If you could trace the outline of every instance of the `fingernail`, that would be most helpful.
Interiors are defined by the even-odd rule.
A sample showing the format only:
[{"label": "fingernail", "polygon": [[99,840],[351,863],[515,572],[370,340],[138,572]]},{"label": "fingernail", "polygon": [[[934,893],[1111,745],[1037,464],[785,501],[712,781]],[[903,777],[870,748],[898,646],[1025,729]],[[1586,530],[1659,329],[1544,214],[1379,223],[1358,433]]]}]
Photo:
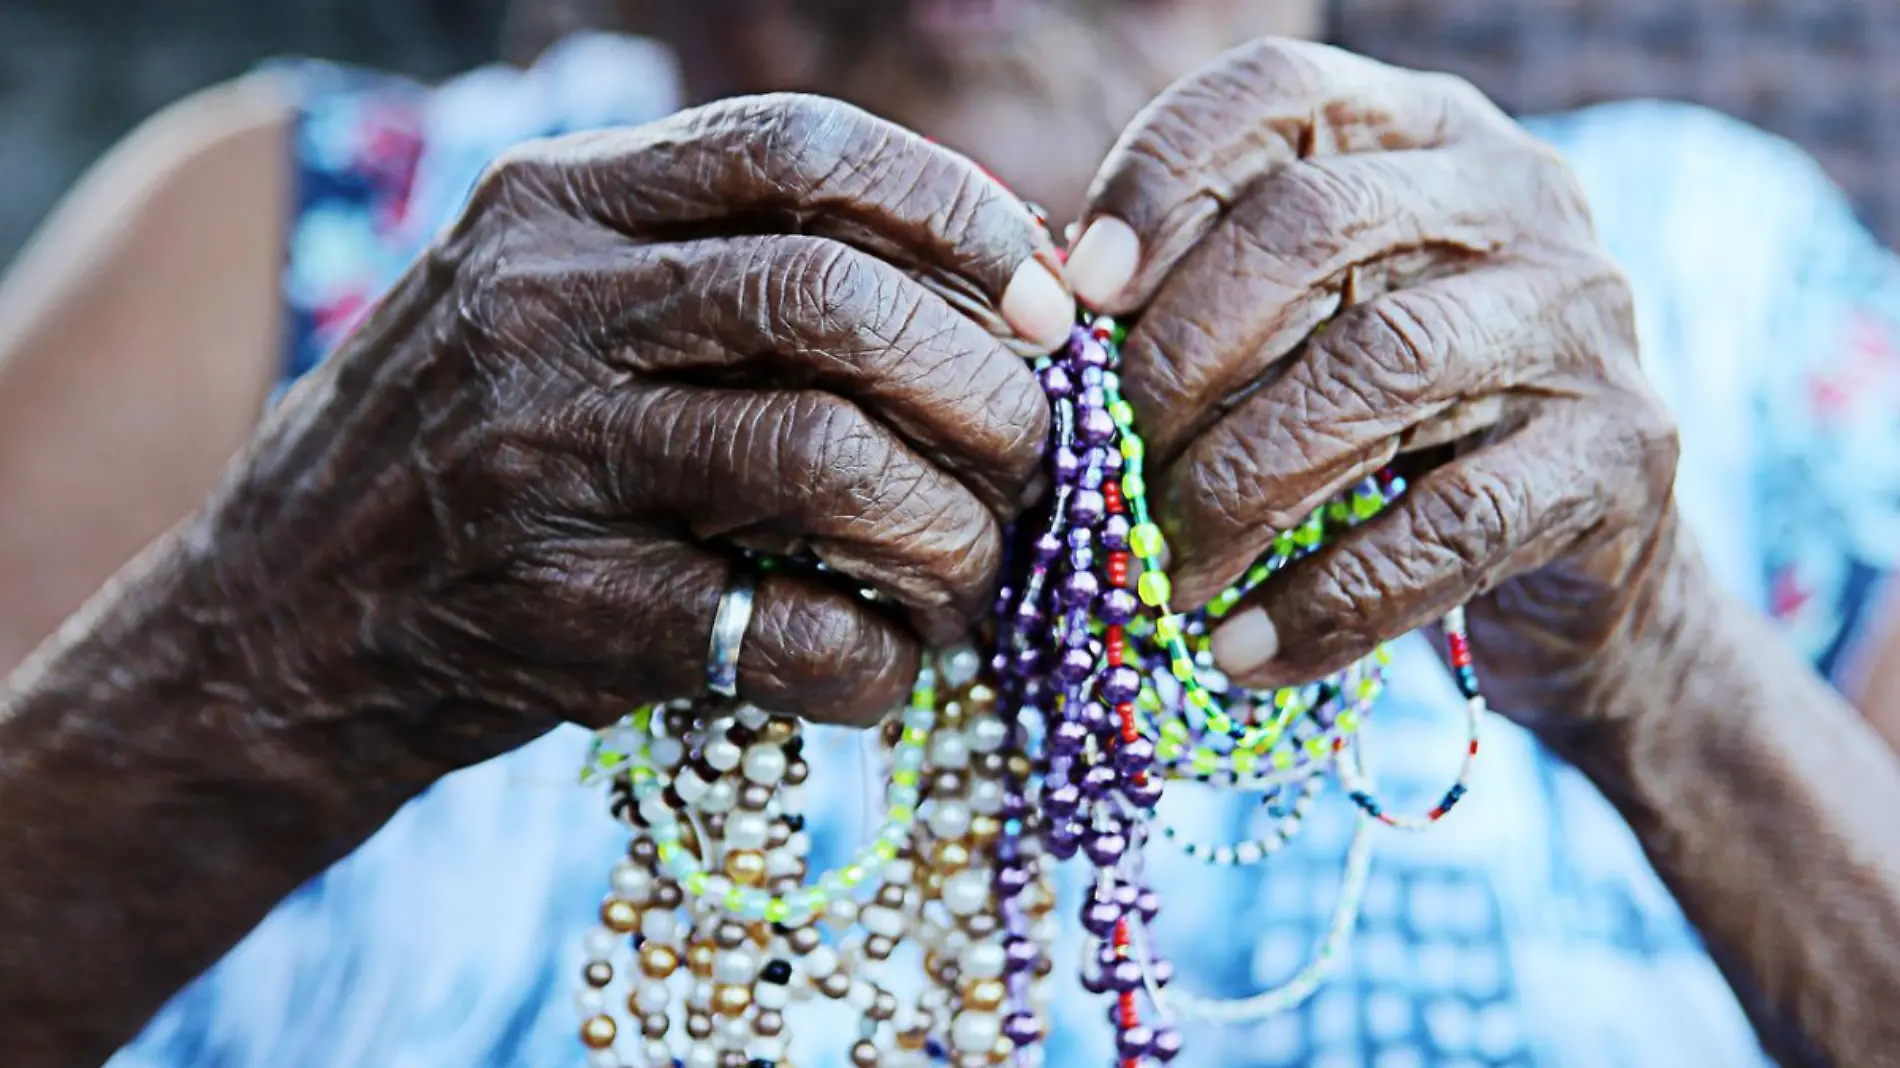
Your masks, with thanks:
[{"label": "fingernail", "polygon": [[1106,216],[1093,221],[1075,244],[1066,262],[1065,273],[1075,294],[1085,305],[1098,308],[1106,305],[1122,292],[1132,279],[1139,262],[1139,239],[1130,226],[1118,219]]},{"label": "fingernail", "polygon": [[1051,351],[1066,343],[1076,318],[1075,298],[1050,269],[1036,259],[1029,259],[1017,269],[1003,296],[1001,309],[1005,318],[1021,337]]},{"label": "fingernail", "polygon": [[1232,675],[1245,675],[1254,672],[1272,660],[1279,652],[1279,641],[1276,629],[1264,611],[1258,608],[1250,608],[1224,622],[1214,633],[1211,640],[1212,651],[1217,664],[1223,672]]}]

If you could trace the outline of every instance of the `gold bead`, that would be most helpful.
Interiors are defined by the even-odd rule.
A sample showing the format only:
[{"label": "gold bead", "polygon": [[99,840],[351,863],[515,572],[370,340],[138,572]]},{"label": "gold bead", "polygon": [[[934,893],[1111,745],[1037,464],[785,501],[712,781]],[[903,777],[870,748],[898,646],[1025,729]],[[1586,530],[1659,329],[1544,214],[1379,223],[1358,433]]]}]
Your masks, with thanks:
[{"label": "gold bead", "polygon": [[617,1029],[613,1019],[605,1015],[599,1015],[590,1018],[583,1024],[581,1034],[582,1042],[591,1049],[605,1049],[612,1046],[617,1036]]},{"label": "gold bead", "polygon": [[974,982],[965,994],[964,1002],[966,1008],[985,1013],[997,1011],[1003,1003],[1006,993],[1003,983],[993,978]]},{"label": "gold bead", "polygon": [[678,968],[680,961],[677,952],[664,945],[648,944],[640,952],[641,971],[649,978],[658,980],[670,977]]},{"label": "gold bead", "polygon": [[978,843],[986,843],[995,839],[1000,834],[1000,822],[995,817],[984,815],[977,815],[972,818],[969,832],[971,839]]},{"label": "gold bead", "polygon": [[1017,1051],[1015,1045],[1007,1037],[999,1037],[993,1046],[989,1056],[989,1064],[994,1065],[1001,1065],[1008,1064],[1013,1058]]},{"label": "gold bead", "polygon": [[610,897],[603,901],[600,911],[601,922],[609,929],[620,934],[629,934],[639,929],[641,918],[640,910],[629,902],[622,899]]},{"label": "gold bead", "polygon": [[734,850],[727,854],[724,867],[727,875],[738,886],[755,886],[764,880],[766,868],[763,853],[751,850]]},{"label": "gold bead", "polygon": [[935,851],[935,867],[947,870],[957,870],[967,867],[970,862],[970,854],[967,848],[955,841],[945,841],[939,843]]},{"label": "gold bead", "polygon": [[782,743],[789,740],[794,734],[796,730],[793,721],[781,718],[769,719],[762,729],[762,736],[766,741],[774,743]]},{"label": "gold bead", "polygon": [[713,1006],[715,1012],[724,1016],[740,1016],[751,1004],[751,993],[748,987],[737,984],[717,984],[714,989]]},{"label": "gold bead", "polygon": [[709,945],[703,942],[695,942],[687,948],[686,961],[691,974],[698,978],[708,978],[712,973],[716,951]]}]

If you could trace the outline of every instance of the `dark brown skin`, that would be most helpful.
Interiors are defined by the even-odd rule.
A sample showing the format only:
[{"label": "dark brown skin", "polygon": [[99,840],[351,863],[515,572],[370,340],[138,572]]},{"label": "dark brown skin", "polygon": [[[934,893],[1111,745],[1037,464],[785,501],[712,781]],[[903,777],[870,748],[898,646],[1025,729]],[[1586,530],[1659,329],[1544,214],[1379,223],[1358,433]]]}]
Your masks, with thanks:
[{"label": "dark brown skin", "polygon": [[[1025,268],[1051,252],[1019,203],[957,157],[841,106],[779,97],[712,107],[645,130],[537,145],[496,170],[466,217],[335,359],[282,406],[201,515],[134,564],[9,683],[0,729],[0,1038],[7,1065],[96,1065],[300,882],[350,850],[431,781],[569,721],[603,723],[630,702],[698,692],[714,605],[733,547],[813,551],[901,606],[888,616],[824,581],[771,579],[745,645],[740,688],[763,705],[836,721],[866,722],[908,683],[924,639],[956,634],[984,604],[994,578],[996,527],[1030,494],[1047,415],[1005,311]],[[1900,1047],[1900,844],[1900,770],[1855,714],[1707,580],[1669,505],[1675,438],[1637,372],[1625,287],[1601,257],[1569,175],[1464,85],[1272,41],[1225,58],[1142,114],[1105,166],[1087,216],[1126,219],[1144,249],[1135,279],[1103,302],[1143,313],[1127,376],[1149,434],[1183,602],[1202,599],[1258,549],[1261,532],[1400,448],[1456,447],[1398,510],[1261,594],[1278,656],[1248,672],[1255,682],[1311,674],[1473,597],[1479,663],[1499,702],[1586,771],[1622,809],[1781,1052],[1819,1051],[1832,1064],[1889,1064]]]},{"label": "dark brown skin", "polygon": [[[640,129],[528,146],[490,172],[461,221],[336,358],[283,403],[206,509],[119,578],[11,681],[0,724],[0,1010],[5,1063],[22,1067],[97,1064],[303,880],[342,856],[435,779],[518,746],[564,721],[604,726],[631,705],[703,692],[708,633],[734,547],[810,552],[896,601],[908,617],[868,606],[839,583],[777,574],[763,581],[740,661],[740,688],[765,707],[863,725],[900,699],[918,664],[921,634],[957,636],[993,596],[1001,527],[1032,489],[1048,427],[1046,402],[1000,309],[1020,267],[1053,257],[1046,235],[1023,206],[967,161],[840,103],[787,95],[719,104]],[[1074,316],[1063,293],[1057,336]]]},{"label": "dark brown skin", "polygon": [[[1577,185],[1558,160],[1460,80],[1388,68],[1322,45],[1272,40],[1239,49],[1168,91],[1129,128],[1098,177],[1086,218],[1124,220],[1143,250],[1131,280],[1095,302],[1143,316],[1125,348],[1126,387],[1144,420],[1180,603],[1199,604],[1251,564],[1274,532],[1397,455],[1448,445],[1455,456],[1424,475],[1394,509],[1265,586],[1215,637],[1217,655],[1255,686],[1294,682],[1340,666],[1468,601],[1480,674],[1494,702],[1583,769],[1621,810],[1742,995],[1768,1045],[1789,1063],[1900,1064],[1900,842],[1889,817],[1900,802],[1900,771],[1877,735],[1758,620],[1717,592],[1673,510],[1676,434],[1640,371],[1628,287],[1595,240]],[[1267,633],[1279,655],[1253,662]]]}]

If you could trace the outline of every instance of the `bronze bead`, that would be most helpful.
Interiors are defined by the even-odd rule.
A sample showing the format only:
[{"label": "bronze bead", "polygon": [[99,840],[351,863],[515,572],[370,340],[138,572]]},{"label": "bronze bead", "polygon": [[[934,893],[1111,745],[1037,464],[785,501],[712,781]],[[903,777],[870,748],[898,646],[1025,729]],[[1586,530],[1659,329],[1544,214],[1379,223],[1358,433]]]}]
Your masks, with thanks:
[{"label": "bronze bead", "polygon": [[714,838],[723,838],[725,829],[726,817],[722,812],[704,815],[704,825],[708,835]]},{"label": "bronze bead", "polygon": [[747,1068],[747,1059],[744,1053],[736,1051],[726,1051],[720,1055],[719,1068]]},{"label": "bronze bead", "polygon": [[808,763],[802,760],[789,761],[784,777],[786,785],[796,786],[804,784],[808,778],[810,769]]},{"label": "bronze bead", "polygon": [[718,948],[726,950],[733,950],[745,945],[748,940],[746,929],[739,923],[727,921],[720,924],[715,932],[714,940]]},{"label": "bronze bead", "polygon": [[598,1015],[588,1019],[582,1026],[581,1037],[584,1044],[591,1049],[599,1050],[611,1047],[617,1036],[617,1028],[612,1018],[604,1015]]},{"label": "bronze bead", "polygon": [[716,984],[713,993],[713,1008],[717,1014],[725,1016],[740,1016],[751,1005],[751,992],[748,987],[737,984]]},{"label": "bronze bead", "polygon": [[997,819],[991,816],[983,815],[977,815],[972,818],[969,833],[971,838],[978,843],[986,843],[994,840],[1000,834],[1001,824]]},{"label": "bronze bead", "polygon": [[806,956],[819,947],[822,941],[822,937],[816,927],[810,926],[805,926],[793,929],[788,936],[788,942],[795,955]]},{"label": "bronze bead", "polygon": [[736,885],[747,887],[756,886],[765,879],[765,859],[762,853],[751,850],[734,850],[727,853],[724,866],[726,874]]},{"label": "bronze bead", "polygon": [[695,1040],[706,1040],[713,1032],[713,1024],[710,1016],[700,1013],[689,1013],[686,1022],[686,1029],[689,1036]]},{"label": "bronze bead", "polygon": [[686,960],[689,970],[696,978],[707,978],[711,976],[714,963],[715,952],[711,945],[696,941],[687,948]]},{"label": "bronze bead", "polygon": [[767,1038],[776,1037],[783,1032],[784,1022],[782,1014],[776,1011],[762,1009],[755,1016],[753,1022],[753,1030],[757,1035]]},{"label": "bronze bead", "polygon": [[850,979],[841,972],[834,972],[819,981],[819,991],[825,996],[835,1000],[842,999],[848,994],[850,987]]},{"label": "bronze bead", "polygon": [[772,791],[769,787],[756,783],[749,782],[740,790],[738,803],[740,807],[753,811],[762,811],[768,806],[772,798]]},{"label": "bronze bead", "polygon": [[649,978],[659,980],[668,978],[676,971],[680,962],[678,954],[671,948],[663,945],[650,943],[642,947],[640,954],[640,963],[643,974]]},{"label": "bronze bead", "polygon": [[657,859],[657,849],[655,845],[650,839],[642,837],[631,839],[628,849],[628,857],[641,867],[651,867]]},{"label": "bronze bead", "polygon": [[1003,1003],[1006,993],[1004,985],[1000,980],[988,979],[972,983],[965,995],[964,1002],[966,1007],[981,1012],[993,1012],[998,1010]]},{"label": "bronze bead", "polygon": [[887,990],[880,989],[875,996],[873,1004],[867,1011],[868,1017],[874,1021],[885,1022],[894,1018],[897,1011],[897,998]]},{"label": "bronze bead", "polygon": [[670,880],[659,883],[653,890],[653,906],[665,909],[676,909],[680,907],[683,901],[683,894],[677,883]]},{"label": "bronze bead", "polygon": [[959,870],[968,866],[970,862],[970,855],[967,848],[955,841],[944,841],[939,843],[935,851],[934,867],[946,871]]},{"label": "bronze bead", "polygon": [[890,883],[885,883],[879,886],[875,896],[876,903],[887,908],[900,909],[904,906],[906,897],[903,887]]},{"label": "bronze bead", "polygon": [[972,936],[979,939],[986,938],[995,933],[999,926],[999,921],[994,914],[986,912],[978,912],[962,918],[961,926]]},{"label": "bronze bead", "polygon": [[642,1017],[641,1026],[643,1036],[648,1039],[657,1040],[665,1037],[670,1027],[670,1018],[665,1012],[647,1014]]},{"label": "bronze bead", "polygon": [[619,934],[629,934],[639,929],[641,917],[640,910],[628,901],[610,896],[602,902],[599,915],[604,926]]},{"label": "bronze bead", "polygon": [[782,820],[774,820],[768,825],[767,848],[776,849],[784,847],[789,841],[792,833],[788,825]]},{"label": "bronze bead", "polygon": [[871,935],[865,940],[864,949],[866,956],[873,960],[882,961],[888,960],[895,950],[895,942],[886,936],[878,935]]},{"label": "bronze bead", "polygon": [[850,1052],[851,1063],[858,1068],[877,1068],[879,1057],[876,1047],[869,1040],[860,1040],[853,1045]]},{"label": "bronze bead", "polygon": [[612,982],[615,972],[609,963],[602,961],[592,961],[585,966],[583,974],[585,982],[591,987],[598,989],[606,987]]}]

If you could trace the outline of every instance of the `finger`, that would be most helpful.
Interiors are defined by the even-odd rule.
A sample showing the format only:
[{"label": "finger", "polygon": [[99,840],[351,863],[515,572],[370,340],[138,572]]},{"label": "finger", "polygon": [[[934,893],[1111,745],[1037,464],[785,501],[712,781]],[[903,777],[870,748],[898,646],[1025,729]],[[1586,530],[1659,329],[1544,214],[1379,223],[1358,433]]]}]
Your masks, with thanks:
[{"label": "finger", "polygon": [[1161,511],[1173,552],[1174,585],[1183,604],[1201,604],[1245,571],[1279,532],[1290,530],[1316,508],[1387,463],[1400,448],[1462,439],[1497,424],[1518,391],[1534,385],[1540,394],[1564,393],[1568,375],[1596,363],[1603,346],[1631,315],[1626,289],[1612,268],[1584,272],[1511,263],[1480,269],[1389,294],[1345,311],[1275,377],[1192,441],[1160,479]]},{"label": "finger", "polygon": [[[736,384],[825,390],[852,399],[937,465],[959,477],[1000,515],[1014,515],[1036,473],[1049,432],[1049,407],[1028,363],[937,296],[894,267],[838,242],[809,237],[745,238],[652,246],[638,251],[634,286],[654,294],[637,315],[612,326],[616,360],[641,372],[719,377]],[[663,287],[644,284],[653,272],[670,280]]]},{"label": "finger", "polygon": [[1074,302],[1061,280],[1050,236],[1022,202],[968,159],[848,104],[820,97],[778,94],[735,99],[687,111],[655,124],[540,142],[507,158],[484,184],[504,193],[512,185],[538,191],[578,215],[640,239],[736,231],[815,234],[852,244],[928,277],[965,311],[989,321],[999,313],[1016,333],[1039,348],[1052,349],[1065,342],[1074,320]]},{"label": "finger", "polygon": [[1560,228],[1581,217],[1581,199],[1567,215],[1541,195],[1502,198],[1497,190],[1567,183],[1559,168],[1540,157],[1457,149],[1313,159],[1277,172],[1229,216],[1168,277],[1124,348],[1124,377],[1157,458],[1167,459],[1217,416],[1221,405],[1286,356],[1346,303],[1350,291],[1383,291],[1482,263],[1520,238],[1528,226]]},{"label": "finger", "polygon": [[[496,630],[535,671],[536,678],[558,677],[572,692],[556,698],[583,722],[604,726],[631,705],[683,698],[706,692],[711,636],[721,596],[731,587],[733,563],[702,548],[663,539],[606,537],[545,541],[534,546],[513,565],[511,577],[551,594],[555,610],[535,614],[524,630],[517,603],[519,584],[505,582],[491,588],[511,591],[495,618],[509,624]],[[758,577],[753,611],[739,648],[739,695],[763,708],[826,722],[863,726],[873,724],[902,700],[916,673],[921,655],[918,639],[900,622],[840,588],[783,571]]]},{"label": "finger", "polygon": [[672,519],[695,537],[783,553],[806,548],[840,572],[888,594],[915,613],[912,619],[940,626],[946,610],[967,625],[988,605],[1001,557],[1001,532],[996,518],[955,478],[931,465],[861,409],[831,394],[815,392],[708,390],[685,386],[649,385],[573,405],[578,428],[561,426],[542,447],[572,451],[583,470],[606,472],[607,510],[631,519]]},{"label": "finger", "polygon": [[1317,43],[1270,39],[1243,46],[1162,93],[1127,129],[1097,175],[1084,215],[1086,227],[1067,262],[1068,277],[1078,296],[1091,307],[1118,314],[1143,306],[1180,257],[1198,242],[1246,190],[1281,167],[1316,156],[1431,148],[1451,143],[1476,129],[1510,125],[1474,88],[1448,76],[1405,71]]},{"label": "finger", "polygon": [[1246,686],[1274,687],[1318,677],[1371,652],[1378,645],[1425,626],[1511,577],[1546,564],[1574,547],[1607,517],[1647,507],[1659,442],[1651,429],[1585,409],[1547,413],[1504,441],[1488,445],[1421,478],[1389,510],[1266,582],[1214,635],[1216,661]]}]

